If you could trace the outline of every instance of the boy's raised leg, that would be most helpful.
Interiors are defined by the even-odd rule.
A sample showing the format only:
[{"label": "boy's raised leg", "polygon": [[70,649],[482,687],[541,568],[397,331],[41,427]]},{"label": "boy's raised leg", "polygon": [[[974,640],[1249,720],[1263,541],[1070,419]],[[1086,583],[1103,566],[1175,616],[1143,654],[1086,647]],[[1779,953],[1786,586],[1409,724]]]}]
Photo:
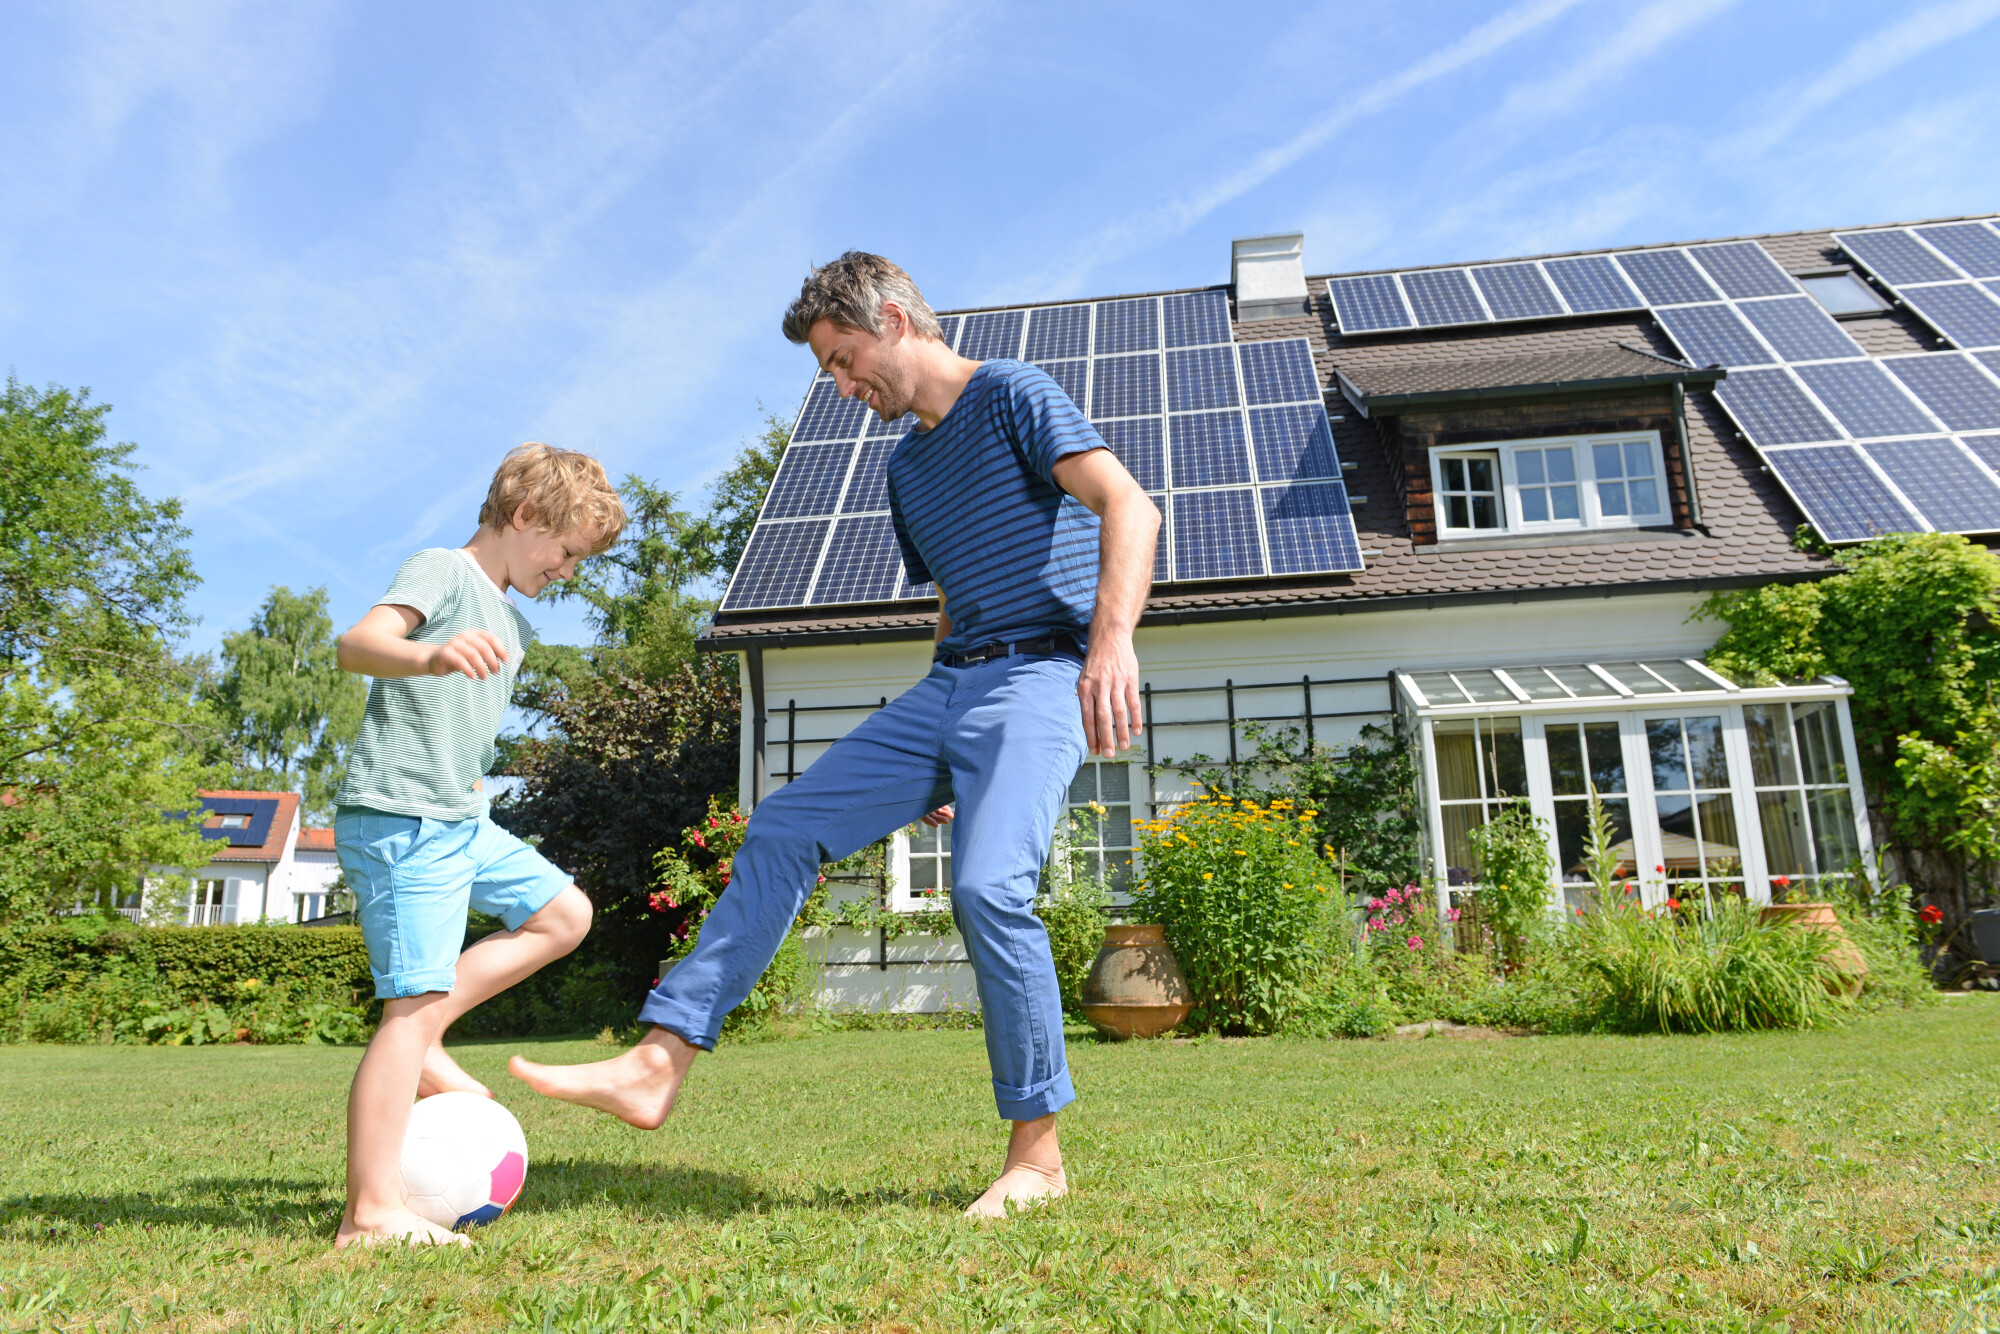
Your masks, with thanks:
[{"label": "boy's raised leg", "polygon": [[463,1070],[442,1046],[442,1035],[457,1018],[555,960],[571,953],[583,939],[591,924],[593,910],[589,898],[572,883],[515,930],[490,933],[459,954],[453,991],[440,997],[438,1036],[425,1051],[417,1092],[418,1098],[449,1091],[463,1091],[491,1097],[491,1090]]},{"label": "boy's raised leg", "polygon": [[348,1202],[336,1238],[337,1250],[358,1242],[365,1245],[393,1239],[415,1244],[471,1244],[469,1239],[417,1216],[403,1205],[400,1155],[413,1102],[422,1054],[442,1029],[436,1019],[447,993],[431,993],[385,1001],[383,1019],[363,1056],[350,1092],[347,1168]]},{"label": "boy's raised leg", "polygon": [[666,1121],[698,1048],[663,1027],[653,1027],[634,1047],[617,1057],[598,1062],[568,1066],[548,1066],[513,1056],[508,1064],[510,1072],[541,1094],[605,1111],[641,1129],[656,1129]]}]

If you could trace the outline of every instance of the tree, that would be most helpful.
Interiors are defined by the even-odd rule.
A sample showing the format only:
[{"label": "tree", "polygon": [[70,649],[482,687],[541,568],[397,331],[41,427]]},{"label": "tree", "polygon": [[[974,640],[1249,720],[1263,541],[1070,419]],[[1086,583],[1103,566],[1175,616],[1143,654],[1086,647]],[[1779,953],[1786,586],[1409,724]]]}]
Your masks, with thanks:
[{"label": "tree", "polygon": [[344,775],[347,749],[360,729],[367,689],[360,678],[339,669],[333,623],[327,609],[328,595],[323,586],[298,595],[279,585],[273,589],[247,629],[224,636],[220,677],[204,692],[238,750],[238,783],[245,787],[300,791],[309,819],[330,820],[334,796]]},{"label": "tree", "polygon": [[10,377],[0,398],[0,917],[30,917],[130,893],[150,867],[204,865],[208,855],[195,823],[179,817],[197,807],[197,789],[216,777],[201,757],[215,739],[213,720],[193,698],[199,667],[175,653],[171,638],[189,623],[183,600],[196,580],[177,501],[147,499],[134,483],[131,444],[105,442],[106,406],[90,404],[87,392],[25,387]]}]

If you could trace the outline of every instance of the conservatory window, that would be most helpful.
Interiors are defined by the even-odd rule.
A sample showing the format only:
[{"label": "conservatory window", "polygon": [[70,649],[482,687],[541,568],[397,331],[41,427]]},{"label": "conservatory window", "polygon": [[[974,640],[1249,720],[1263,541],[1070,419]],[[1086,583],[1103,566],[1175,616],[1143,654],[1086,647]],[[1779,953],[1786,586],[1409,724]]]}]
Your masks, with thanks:
[{"label": "conservatory window", "polygon": [[1520,717],[1479,717],[1439,720],[1433,732],[1449,885],[1466,885],[1474,879],[1471,832],[1491,819],[1508,802],[1524,802],[1528,794],[1527,770]]},{"label": "conservatory window", "polygon": [[[1130,765],[1123,761],[1085,761],[1071,782],[1067,800],[1072,820],[1077,827],[1076,846],[1082,857],[1086,874],[1102,877],[1113,892],[1124,893],[1132,873],[1134,840],[1132,822]],[[1101,814],[1091,809],[1093,803],[1102,808]]]},{"label": "conservatory window", "polygon": [[1657,432],[1629,436],[1546,439],[1485,446],[1477,451],[1441,450],[1433,452],[1433,484],[1438,497],[1440,538],[1664,524],[1669,520],[1663,461]]},{"label": "conservatory window", "polygon": [[1582,886],[1589,882],[1586,857],[1590,842],[1592,796],[1596,796],[1610,825],[1610,843],[1615,850],[1622,850],[1622,859],[1612,872],[1615,877],[1631,876],[1637,869],[1633,860],[1634,832],[1620,725],[1615,720],[1547,723],[1545,733],[1551,791],[1553,795],[1558,858],[1567,901],[1572,908],[1582,904]]},{"label": "conservatory window", "polygon": [[1644,723],[1662,854],[1660,868],[1667,882],[1667,893],[1682,900],[1704,901],[1719,893],[1743,894],[1742,855],[1724,741],[1724,720],[1719,714],[1645,719]]},{"label": "conservatory window", "polygon": [[1772,879],[1798,880],[1843,874],[1860,857],[1837,714],[1832,701],[1796,704],[1745,705],[1744,712],[1768,873]]}]

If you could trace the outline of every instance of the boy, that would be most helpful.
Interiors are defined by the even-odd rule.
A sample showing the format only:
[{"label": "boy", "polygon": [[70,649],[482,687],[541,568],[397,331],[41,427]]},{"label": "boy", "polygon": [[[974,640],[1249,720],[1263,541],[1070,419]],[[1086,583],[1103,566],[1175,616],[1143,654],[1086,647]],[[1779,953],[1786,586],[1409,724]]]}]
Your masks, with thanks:
[{"label": "boy", "polygon": [[[577,947],[593,915],[589,899],[539,853],[489,820],[480,780],[494,759],[495,738],[531,628],[505,593],[511,587],[532,598],[553,581],[573,578],[579,559],[611,548],[626,522],[623,508],[599,463],[586,455],[532,442],[510,452],[494,476],[474,537],[461,549],[426,549],[407,559],[383,598],[338,642],[339,666],[372,677],[364,721],[337,798],[336,846],[368,948],[384,1019],[360,1062],[349,1097],[348,1199],[336,1246],[394,1238],[416,1243],[470,1244],[467,1238],[421,1219],[403,1207],[399,1159],[413,1099],[451,1089],[491,1096],[444,1052],[441,1036],[456,1017]],[[500,917],[506,927],[460,953],[468,905]]]}]

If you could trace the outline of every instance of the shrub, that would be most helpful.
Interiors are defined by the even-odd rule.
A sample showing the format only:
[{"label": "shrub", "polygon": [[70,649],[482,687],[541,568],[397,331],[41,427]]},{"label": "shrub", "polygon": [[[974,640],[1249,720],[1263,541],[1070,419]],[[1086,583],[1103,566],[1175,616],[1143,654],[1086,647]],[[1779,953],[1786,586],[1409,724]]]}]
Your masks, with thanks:
[{"label": "shrub", "polygon": [[1524,959],[1526,943],[1547,913],[1551,900],[1552,866],[1546,827],[1525,805],[1510,805],[1487,823],[1471,831],[1470,838],[1478,858],[1481,883],[1478,898],[1498,940],[1504,961],[1517,967]]},{"label": "shrub", "polygon": [[1724,896],[1705,919],[1690,910],[1646,910],[1624,902],[1599,899],[1559,938],[1578,968],[1594,976],[1604,989],[1598,1017],[1603,1026],[1632,1032],[1706,1032],[1774,1028],[1811,1028],[1837,1021],[1849,1007],[1827,988],[1834,975],[1823,959],[1833,940],[1829,935],[1761,920],[1756,905]]},{"label": "shrub", "polygon": [[1868,876],[1857,871],[1844,886],[1826,883],[1823,889],[1826,899],[1833,903],[1844,928],[1868,965],[1860,1000],[1863,1005],[1872,1008],[1890,1005],[1910,1007],[1937,1003],[1937,994],[1922,955],[1924,926],[1912,904],[1910,886],[1898,883],[1877,891]]},{"label": "shrub", "polygon": [[1131,907],[1136,920],[1161,924],[1195,998],[1189,1027],[1240,1033],[1272,1033],[1316,1006],[1314,979],[1322,972],[1330,947],[1330,870],[1307,845],[1316,811],[1282,799],[1265,804],[1218,793],[1180,805],[1166,819],[1136,824],[1144,840],[1143,877]]},{"label": "shrub", "polygon": [[1081,991],[1103,942],[1110,894],[1102,878],[1090,874],[1089,860],[1081,845],[1091,841],[1104,808],[1092,803],[1092,815],[1072,814],[1057,825],[1052,852],[1044,867],[1034,910],[1047,931],[1065,1013],[1081,1016]]}]

